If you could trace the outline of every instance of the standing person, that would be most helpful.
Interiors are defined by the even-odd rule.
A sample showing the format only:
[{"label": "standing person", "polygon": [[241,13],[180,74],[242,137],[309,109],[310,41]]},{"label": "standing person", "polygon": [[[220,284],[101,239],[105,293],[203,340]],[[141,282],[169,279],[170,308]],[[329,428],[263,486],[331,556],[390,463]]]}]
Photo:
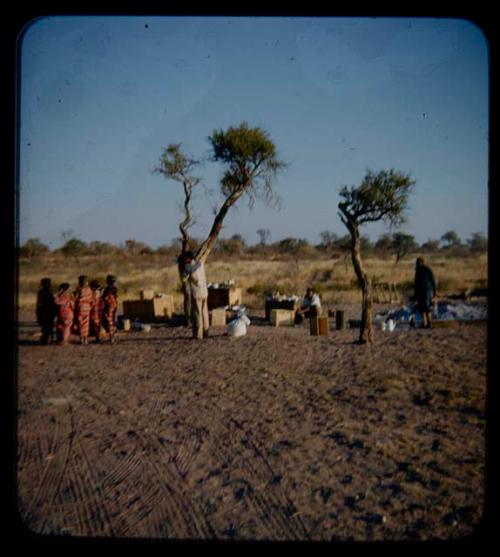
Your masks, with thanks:
[{"label": "standing person", "polygon": [[41,286],[37,294],[36,317],[42,332],[40,340],[40,344],[47,345],[52,341],[54,322],[57,312],[57,308],[54,301],[54,296],[52,290],[50,278],[42,278],[40,285]]},{"label": "standing person", "polygon": [[117,279],[112,275],[108,275],[106,278],[106,286],[102,295],[103,308],[102,315],[102,324],[105,330],[109,335],[111,344],[115,344],[116,323],[116,319],[118,304],[118,293],[115,284]]},{"label": "standing person", "polygon": [[81,344],[87,345],[88,341],[90,321],[90,315],[92,303],[93,293],[88,283],[88,277],[85,275],[80,275],[78,279],[79,284],[75,293],[75,320],[79,334]]},{"label": "standing person", "polygon": [[101,291],[99,283],[97,280],[92,280],[90,283],[90,287],[92,291],[92,301],[90,315],[90,336],[96,336],[96,343],[100,343],[100,333],[103,309],[103,303]]},{"label": "standing person", "polygon": [[69,283],[63,283],[59,286],[59,290],[55,298],[55,302],[57,309],[57,324],[56,322],[57,340],[59,345],[63,345],[67,344],[70,336],[74,317],[74,298],[71,292]]},{"label": "standing person", "polygon": [[187,285],[190,292],[191,306],[191,313],[193,338],[203,339],[208,337],[209,325],[208,307],[207,303],[208,297],[208,292],[205,271],[203,262],[195,260],[194,255],[191,251],[187,251],[184,257],[185,264],[183,274],[183,280]]},{"label": "standing person", "polygon": [[191,294],[190,289],[186,282],[182,280],[185,269],[185,254],[181,253],[177,258],[178,269],[180,278],[181,278],[183,299],[183,324],[186,328],[192,325],[191,320]]},{"label": "standing person", "polygon": [[437,288],[435,279],[432,270],[426,265],[423,257],[418,257],[416,261],[414,285],[414,291],[416,302],[416,309],[421,313],[424,327],[427,328],[432,328],[432,307],[436,294]]},{"label": "standing person", "polygon": [[321,315],[321,304],[319,296],[311,287],[308,287],[302,303],[301,309],[296,312],[296,322],[301,323],[304,317],[310,318],[311,317],[316,317]]}]

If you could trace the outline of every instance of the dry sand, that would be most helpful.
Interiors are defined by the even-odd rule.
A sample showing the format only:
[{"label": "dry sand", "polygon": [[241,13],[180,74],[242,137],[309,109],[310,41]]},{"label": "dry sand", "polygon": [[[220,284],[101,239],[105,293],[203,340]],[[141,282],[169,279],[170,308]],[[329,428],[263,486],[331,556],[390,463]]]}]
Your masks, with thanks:
[{"label": "dry sand", "polygon": [[67,347],[37,345],[38,329],[24,317],[20,330],[17,369],[17,482],[19,515],[32,532],[54,535],[139,538],[270,540],[385,540],[448,539],[470,535],[481,520],[484,497],[486,362],[486,327],[485,323],[446,329],[377,332],[374,346],[356,346],[357,330],[331,331],[328,337],[310,337],[307,323],[293,328],[268,327],[254,320],[246,337],[235,339],[225,336],[225,328],[213,328],[209,340],[193,341],[187,328],[154,327],[150,332],[120,334],[117,344],[79,346],[75,337]]}]

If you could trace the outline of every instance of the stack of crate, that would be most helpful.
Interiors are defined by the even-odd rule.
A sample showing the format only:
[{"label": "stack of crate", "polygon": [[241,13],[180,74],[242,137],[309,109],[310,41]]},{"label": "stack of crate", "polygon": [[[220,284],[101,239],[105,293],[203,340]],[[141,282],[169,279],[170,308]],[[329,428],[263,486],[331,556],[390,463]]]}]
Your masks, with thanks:
[{"label": "stack of crate", "polygon": [[174,307],[173,296],[164,294],[157,295],[151,290],[141,290],[139,300],[129,300],[123,301],[123,317],[133,320],[137,319],[143,322],[150,322],[170,320],[174,313]]}]

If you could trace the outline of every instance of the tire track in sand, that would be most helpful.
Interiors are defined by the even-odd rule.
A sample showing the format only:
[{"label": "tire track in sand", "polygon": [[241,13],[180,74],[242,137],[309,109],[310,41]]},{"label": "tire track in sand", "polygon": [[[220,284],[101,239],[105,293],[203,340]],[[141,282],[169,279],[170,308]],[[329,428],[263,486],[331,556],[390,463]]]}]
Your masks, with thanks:
[{"label": "tire track in sand", "polygon": [[212,439],[213,447],[220,458],[234,461],[242,471],[237,478],[232,478],[224,484],[239,487],[235,494],[240,500],[245,500],[253,510],[253,516],[259,520],[266,531],[270,540],[308,540],[308,533],[296,511],[295,507],[281,486],[276,480],[278,476],[272,468],[260,449],[258,449],[249,432],[244,429],[236,420],[231,418],[223,424],[227,435],[219,435]]},{"label": "tire track in sand", "polygon": [[[65,477],[72,450],[74,437],[76,433],[76,421],[71,404],[68,403],[67,409],[60,408],[51,417],[51,421],[55,423],[55,429],[51,440],[48,445],[48,453],[45,457],[46,462],[32,500],[29,504],[25,503],[26,507],[26,512],[23,517],[27,525],[36,532],[45,533],[50,529],[50,522],[55,501]],[[35,426],[38,436],[43,438],[44,424],[39,422]],[[69,419],[65,419],[65,415],[69,415]],[[42,441],[40,447],[45,446]]]},{"label": "tire track in sand", "polygon": [[[128,426],[132,428],[137,444],[143,450],[138,456],[140,463],[131,456],[125,465],[119,465],[107,479],[108,490],[114,481],[130,483],[132,489],[136,488],[144,477],[150,477],[155,486],[155,493],[159,487],[163,496],[157,498],[141,494],[145,501],[150,501],[149,505],[141,505],[140,515],[145,517],[151,514],[152,510],[162,508],[163,522],[172,525],[168,533],[180,539],[206,539],[212,537],[211,528],[206,522],[197,504],[189,497],[189,493],[183,489],[181,480],[173,462],[174,456],[167,450],[156,436],[145,431],[150,425],[134,418],[129,409],[118,400],[109,398],[105,401],[88,390],[80,394],[89,401],[94,400],[105,406],[107,412],[109,408],[120,410],[116,413],[127,421]],[[129,522],[137,526],[138,522],[135,518],[136,508],[132,506],[123,510],[120,516],[122,523],[117,535],[130,531]],[[137,478],[131,477],[137,472]]]}]

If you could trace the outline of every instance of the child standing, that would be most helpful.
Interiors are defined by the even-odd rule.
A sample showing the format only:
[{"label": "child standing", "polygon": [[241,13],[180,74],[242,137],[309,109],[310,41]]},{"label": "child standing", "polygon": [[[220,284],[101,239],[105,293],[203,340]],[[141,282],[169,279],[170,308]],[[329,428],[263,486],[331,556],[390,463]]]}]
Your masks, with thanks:
[{"label": "child standing", "polygon": [[59,345],[63,345],[67,344],[71,333],[71,328],[74,317],[74,297],[69,289],[70,287],[69,283],[63,283],[59,286],[59,290],[55,298],[55,302],[57,309],[57,324],[56,322],[57,340]]},{"label": "child standing", "polygon": [[116,279],[113,275],[107,275],[106,280],[107,285],[105,288],[102,295],[103,305],[102,324],[105,330],[109,335],[111,344],[115,344],[116,322],[116,318],[118,303],[118,298],[117,289],[115,285]]},{"label": "child standing", "polygon": [[88,279],[86,275],[82,275],[78,277],[79,285],[75,294],[75,319],[79,333],[81,344],[87,345],[88,341],[90,321],[90,315],[92,304],[93,293],[88,284]]},{"label": "child standing", "polygon": [[99,283],[97,280],[92,280],[90,283],[90,287],[92,291],[92,303],[90,315],[90,335],[96,337],[96,343],[100,343],[100,333],[103,309],[103,303],[101,291]]}]

